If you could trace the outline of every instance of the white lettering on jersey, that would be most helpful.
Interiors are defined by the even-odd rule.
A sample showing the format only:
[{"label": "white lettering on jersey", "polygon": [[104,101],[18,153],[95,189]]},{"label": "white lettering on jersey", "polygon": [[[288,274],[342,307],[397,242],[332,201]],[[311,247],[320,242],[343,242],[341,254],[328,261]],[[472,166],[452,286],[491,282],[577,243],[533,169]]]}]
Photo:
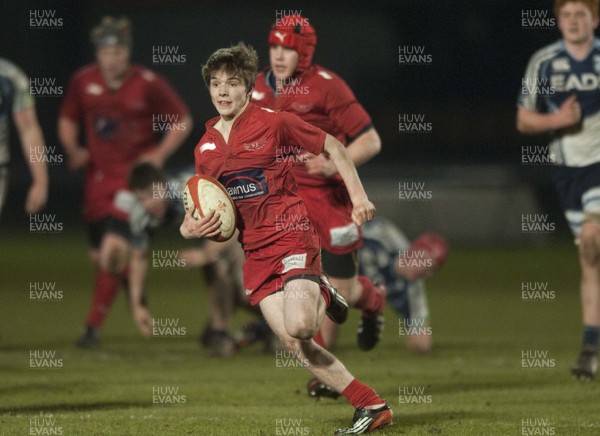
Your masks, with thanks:
[{"label": "white lettering on jersey", "polygon": [[557,58],[552,61],[552,69],[557,72],[562,71],[569,71],[570,69],[570,64],[568,58],[562,57],[564,58]]},{"label": "white lettering on jersey", "polygon": [[318,71],[318,73],[317,74],[328,80],[331,80],[333,77],[329,74],[323,71]]},{"label": "white lettering on jersey", "polygon": [[572,90],[585,91],[595,90],[600,88],[600,76],[592,73],[584,73],[579,76],[576,74],[571,74],[567,76],[563,74],[553,74],[550,79],[551,81],[551,85],[555,90],[557,92],[567,92]]},{"label": "white lettering on jersey", "polygon": [[87,93],[93,95],[98,95],[102,94],[103,90],[102,86],[98,84],[94,83],[91,83],[87,86],[86,91]]},{"label": "white lettering on jersey", "polygon": [[216,148],[216,144],[212,143],[205,143],[200,146],[200,153],[203,153],[204,151],[211,150],[215,150]]},{"label": "white lettering on jersey", "polygon": [[600,74],[600,56],[598,55],[594,55],[596,56],[593,56],[594,67],[594,71],[599,74]]},{"label": "white lettering on jersey", "polygon": [[273,113],[276,111],[266,108],[262,107],[259,109],[261,109],[268,112]]},{"label": "white lettering on jersey", "polygon": [[265,94],[264,92],[259,92],[261,91],[254,90],[252,94],[252,99],[257,100],[261,100],[264,98]]},{"label": "white lettering on jersey", "polygon": [[282,260],[284,267],[283,271],[280,273],[282,274],[293,269],[302,269],[306,267],[306,259],[307,253],[297,254],[287,257]]}]

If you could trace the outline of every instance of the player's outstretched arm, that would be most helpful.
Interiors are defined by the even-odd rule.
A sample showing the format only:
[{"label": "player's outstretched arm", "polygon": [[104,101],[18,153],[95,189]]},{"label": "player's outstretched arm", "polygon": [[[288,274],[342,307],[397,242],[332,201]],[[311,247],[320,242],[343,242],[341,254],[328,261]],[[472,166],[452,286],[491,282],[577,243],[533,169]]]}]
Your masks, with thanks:
[{"label": "player's outstretched arm", "polygon": [[32,179],[32,183],[28,192],[25,208],[27,213],[37,213],[45,207],[48,196],[48,173],[45,158],[45,144],[43,134],[36,115],[35,108],[31,107],[14,113],[14,121],[19,135],[23,153],[28,164]]},{"label": "player's outstretched arm", "polygon": [[130,261],[129,274],[129,291],[131,315],[136,326],[144,337],[149,338],[152,333],[152,324],[153,318],[149,311],[142,303],[143,290],[147,274],[148,266],[147,253],[134,247]]},{"label": "player's outstretched arm", "polygon": [[582,114],[580,105],[577,99],[576,95],[570,95],[561,105],[558,112],[550,114],[543,114],[531,111],[521,107],[518,108],[517,112],[516,127],[519,132],[525,134],[538,134],[570,127],[580,122]]},{"label": "player's outstretched arm", "polygon": [[332,136],[327,134],[324,145],[324,151],[329,154],[339,173],[344,181],[353,204],[353,210],[352,217],[355,224],[360,225],[373,219],[375,211],[375,206],[369,200],[360,180],[354,164],[348,155],[342,143]]},{"label": "player's outstretched arm", "polygon": [[185,239],[200,238],[206,237],[207,238],[215,237],[220,234],[220,229],[221,223],[219,214],[212,211],[203,218],[197,220],[192,216],[193,210],[190,209],[186,214],[183,222],[180,227],[180,233]]}]

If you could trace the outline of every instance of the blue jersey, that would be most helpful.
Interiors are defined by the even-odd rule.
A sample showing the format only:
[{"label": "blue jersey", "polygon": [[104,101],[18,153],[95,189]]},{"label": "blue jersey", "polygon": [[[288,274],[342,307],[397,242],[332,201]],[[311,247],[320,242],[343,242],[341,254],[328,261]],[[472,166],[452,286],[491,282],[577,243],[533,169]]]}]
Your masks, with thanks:
[{"label": "blue jersey", "polygon": [[4,58],[0,58],[0,165],[8,163],[9,159],[9,122],[12,117],[13,113],[34,107],[34,99],[30,92],[29,80],[23,71],[14,64]]},{"label": "blue jersey", "polygon": [[372,221],[364,224],[362,228],[364,241],[363,247],[359,251],[359,273],[369,278],[375,283],[384,284],[387,288],[387,302],[406,319],[428,319],[428,308],[424,280],[409,282],[397,273],[396,268],[399,253],[407,251],[410,246],[410,242],[402,232],[388,220],[378,216]]},{"label": "blue jersey", "polygon": [[549,148],[551,159],[555,164],[573,167],[581,167],[600,162],[600,39],[594,37],[592,49],[585,59],[580,61],[572,57],[561,40],[538,51],[531,57],[524,76],[518,100],[518,106],[533,112],[544,113],[553,113],[558,112],[561,104],[571,95],[576,95],[582,110],[582,124],[555,133]]}]

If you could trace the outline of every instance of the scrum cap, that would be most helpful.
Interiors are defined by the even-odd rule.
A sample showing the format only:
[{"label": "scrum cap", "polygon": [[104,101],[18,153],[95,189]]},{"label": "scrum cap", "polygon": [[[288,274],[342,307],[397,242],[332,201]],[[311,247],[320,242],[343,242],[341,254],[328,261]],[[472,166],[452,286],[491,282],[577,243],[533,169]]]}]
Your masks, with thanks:
[{"label": "scrum cap", "polygon": [[299,63],[295,71],[301,72],[306,69],[311,65],[313,56],[315,50],[317,39],[315,30],[306,18],[300,15],[289,15],[278,19],[272,27],[270,32],[268,41],[269,45],[281,45],[285,47],[291,48],[298,52],[299,56]]}]

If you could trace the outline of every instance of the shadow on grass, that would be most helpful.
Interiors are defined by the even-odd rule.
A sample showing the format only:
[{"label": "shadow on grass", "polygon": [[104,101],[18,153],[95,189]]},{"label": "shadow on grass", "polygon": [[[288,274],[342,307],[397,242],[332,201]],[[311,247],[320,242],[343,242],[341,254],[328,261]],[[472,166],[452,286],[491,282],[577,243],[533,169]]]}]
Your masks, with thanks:
[{"label": "shadow on grass", "polygon": [[99,411],[120,409],[132,407],[143,408],[148,407],[148,402],[95,402],[97,403],[77,404],[67,404],[69,403],[59,404],[32,405],[12,407],[0,407],[0,414],[35,413],[71,412],[84,411]]}]

